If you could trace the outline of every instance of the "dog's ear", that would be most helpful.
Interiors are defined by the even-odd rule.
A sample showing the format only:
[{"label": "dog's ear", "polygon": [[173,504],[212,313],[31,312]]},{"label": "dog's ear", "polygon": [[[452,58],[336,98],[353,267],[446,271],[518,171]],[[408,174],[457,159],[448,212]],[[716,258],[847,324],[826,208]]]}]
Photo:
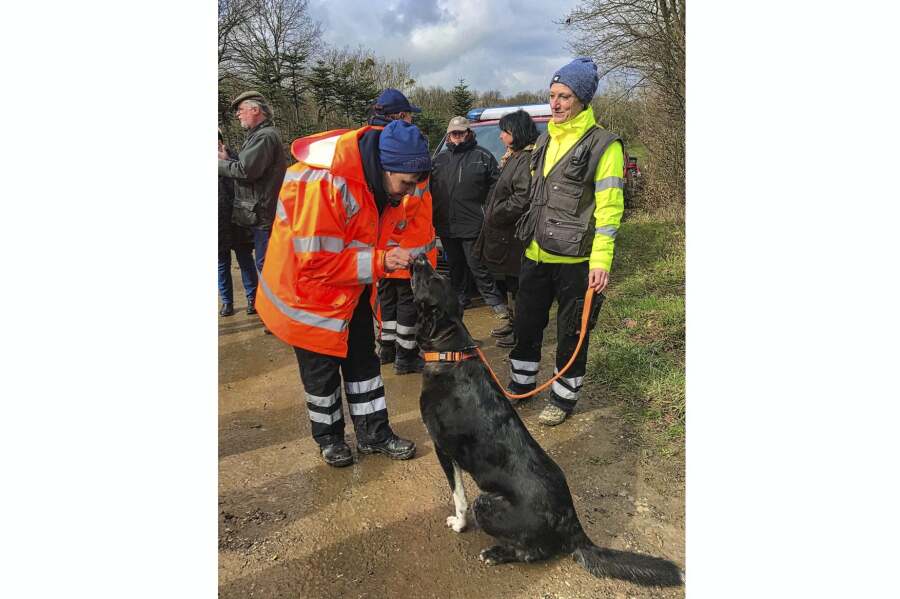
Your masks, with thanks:
[{"label": "dog's ear", "polygon": [[416,303],[418,314],[417,341],[421,349],[430,349],[437,330],[438,323],[440,322],[439,307],[421,301]]}]

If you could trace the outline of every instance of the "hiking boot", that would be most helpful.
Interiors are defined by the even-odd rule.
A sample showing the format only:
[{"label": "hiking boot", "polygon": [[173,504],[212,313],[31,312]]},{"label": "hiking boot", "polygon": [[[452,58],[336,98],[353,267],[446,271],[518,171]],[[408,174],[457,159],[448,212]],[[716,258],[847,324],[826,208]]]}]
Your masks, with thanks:
[{"label": "hiking boot", "polygon": [[416,449],[415,443],[409,440],[405,440],[399,437],[394,434],[386,440],[379,443],[369,445],[361,443],[357,443],[357,448],[359,453],[366,454],[380,453],[386,455],[392,459],[399,460],[405,460],[413,457]]},{"label": "hiking boot", "polygon": [[386,342],[381,345],[379,356],[380,364],[383,365],[395,362],[396,356],[396,350],[394,342]]},{"label": "hiking boot", "polygon": [[421,356],[417,356],[411,361],[403,361],[399,360],[395,362],[394,371],[396,375],[402,375],[414,373],[422,373],[424,366],[424,360]]},{"label": "hiking boot", "polygon": [[219,313],[220,317],[226,317],[230,316],[234,314],[233,303],[223,303]]},{"label": "hiking boot", "polygon": [[253,315],[257,314],[257,311],[255,307],[255,301],[253,300],[249,300],[248,305],[246,309],[246,314],[249,315]]},{"label": "hiking boot", "polygon": [[510,332],[509,334],[497,340],[496,345],[503,348],[514,348],[516,345],[516,337],[514,332]]},{"label": "hiking boot", "polygon": [[501,304],[493,307],[494,315],[500,321],[499,325],[490,331],[490,336],[497,338],[505,337],[513,332],[513,324],[512,314],[506,305]]},{"label": "hiking boot", "polygon": [[539,422],[547,426],[555,426],[564,422],[568,415],[564,410],[553,404],[548,404],[543,410],[539,416]]},{"label": "hiking boot", "polygon": [[353,460],[351,450],[345,441],[339,441],[339,442],[327,445],[321,446],[321,454],[324,461],[329,465],[335,467],[344,467],[352,464]]}]

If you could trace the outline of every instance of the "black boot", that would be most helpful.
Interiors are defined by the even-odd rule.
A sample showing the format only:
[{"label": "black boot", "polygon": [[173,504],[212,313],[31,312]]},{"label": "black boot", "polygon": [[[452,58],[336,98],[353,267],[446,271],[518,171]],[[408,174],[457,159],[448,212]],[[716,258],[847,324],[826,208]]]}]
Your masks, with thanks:
[{"label": "black boot", "polygon": [[417,355],[411,359],[397,360],[394,366],[395,374],[402,375],[422,372],[424,367],[424,360],[421,356]]},{"label": "black boot", "polygon": [[223,303],[219,313],[220,317],[225,317],[230,316],[234,314],[233,303]]},{"label": "black boot", "polygon": [[351,450],[345,441],[339,441],[339,442],[327,445],[321,446],[321,453],[322,457],[327,464],[334,467],[344,467],[349,465],[353,462]]},{"label": "black boot", "polygon": [[505,337],[513,333],[514,327],[513,315],[511,311],[507,310],[504,310],[500,312],[496,312],[496,308],[494,308],[495,312],[495,317],[500,321],[499,325],[490,331],[490,336],[497,338]]},{"label": "black boot", "polygon": [[514,331],[511,331],[507,336],[497,339],[496,346],[504,348],[514,348],[516,344],[516,337]]},{"label": "black boot", "polygon": [[380,364],[384,365],[394,362],[396,357],[396,349],[394,340],[387,342],[382,342],[379,354]]},{"label": "black boot", "polygon": [[393,435],[386,440],[380,443],[370,445],[366,444],[358,443],[357,448],[360,453],[364,454],[381,453],[395,460],[404,460],[412,458],[415,453],[416,447],[414,442]]}]

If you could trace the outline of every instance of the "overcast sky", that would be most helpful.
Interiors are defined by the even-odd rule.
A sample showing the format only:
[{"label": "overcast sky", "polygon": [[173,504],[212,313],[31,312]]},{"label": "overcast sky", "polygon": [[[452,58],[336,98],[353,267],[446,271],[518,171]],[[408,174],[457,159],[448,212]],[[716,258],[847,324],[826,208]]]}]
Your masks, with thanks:
[{"label": "overcast sky", "polygon": [[310,0],[310,14],[323,25],[326,42],[331,46],[356,48],[360,44],[374,51],[379,57],[390,60],[401,58],[409,63],[417,83],[425,86],[434,85],[451,88],[463,77],[471,89],[482,91],[496,89],[507,95],[517,92],[547,89],[553,72],[573,58],[567,47],[567,39],[557,24],[578,2],[573,0]]}]

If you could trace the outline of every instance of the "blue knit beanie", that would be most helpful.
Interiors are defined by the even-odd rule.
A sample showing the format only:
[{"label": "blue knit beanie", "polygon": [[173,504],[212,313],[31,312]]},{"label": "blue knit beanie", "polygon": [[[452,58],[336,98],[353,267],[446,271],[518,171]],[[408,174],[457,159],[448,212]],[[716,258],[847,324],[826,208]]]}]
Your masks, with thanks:
[{"label": "blue knit beanie", "polygon": [[431,170],[431,161],[428,149],[428,141],[416,126],[400,119],[389,123],[381,133],[379,140],[380,162],[385,171],[396,172],[413,173]]},{"label": "blue knit beanie", "polygon": [[596,66],[591,58],[579,57],[562,67],[554,75],[550,83],[561,83],[571,88],[580,101],[587,107],[595,93],[599,82]]}]

